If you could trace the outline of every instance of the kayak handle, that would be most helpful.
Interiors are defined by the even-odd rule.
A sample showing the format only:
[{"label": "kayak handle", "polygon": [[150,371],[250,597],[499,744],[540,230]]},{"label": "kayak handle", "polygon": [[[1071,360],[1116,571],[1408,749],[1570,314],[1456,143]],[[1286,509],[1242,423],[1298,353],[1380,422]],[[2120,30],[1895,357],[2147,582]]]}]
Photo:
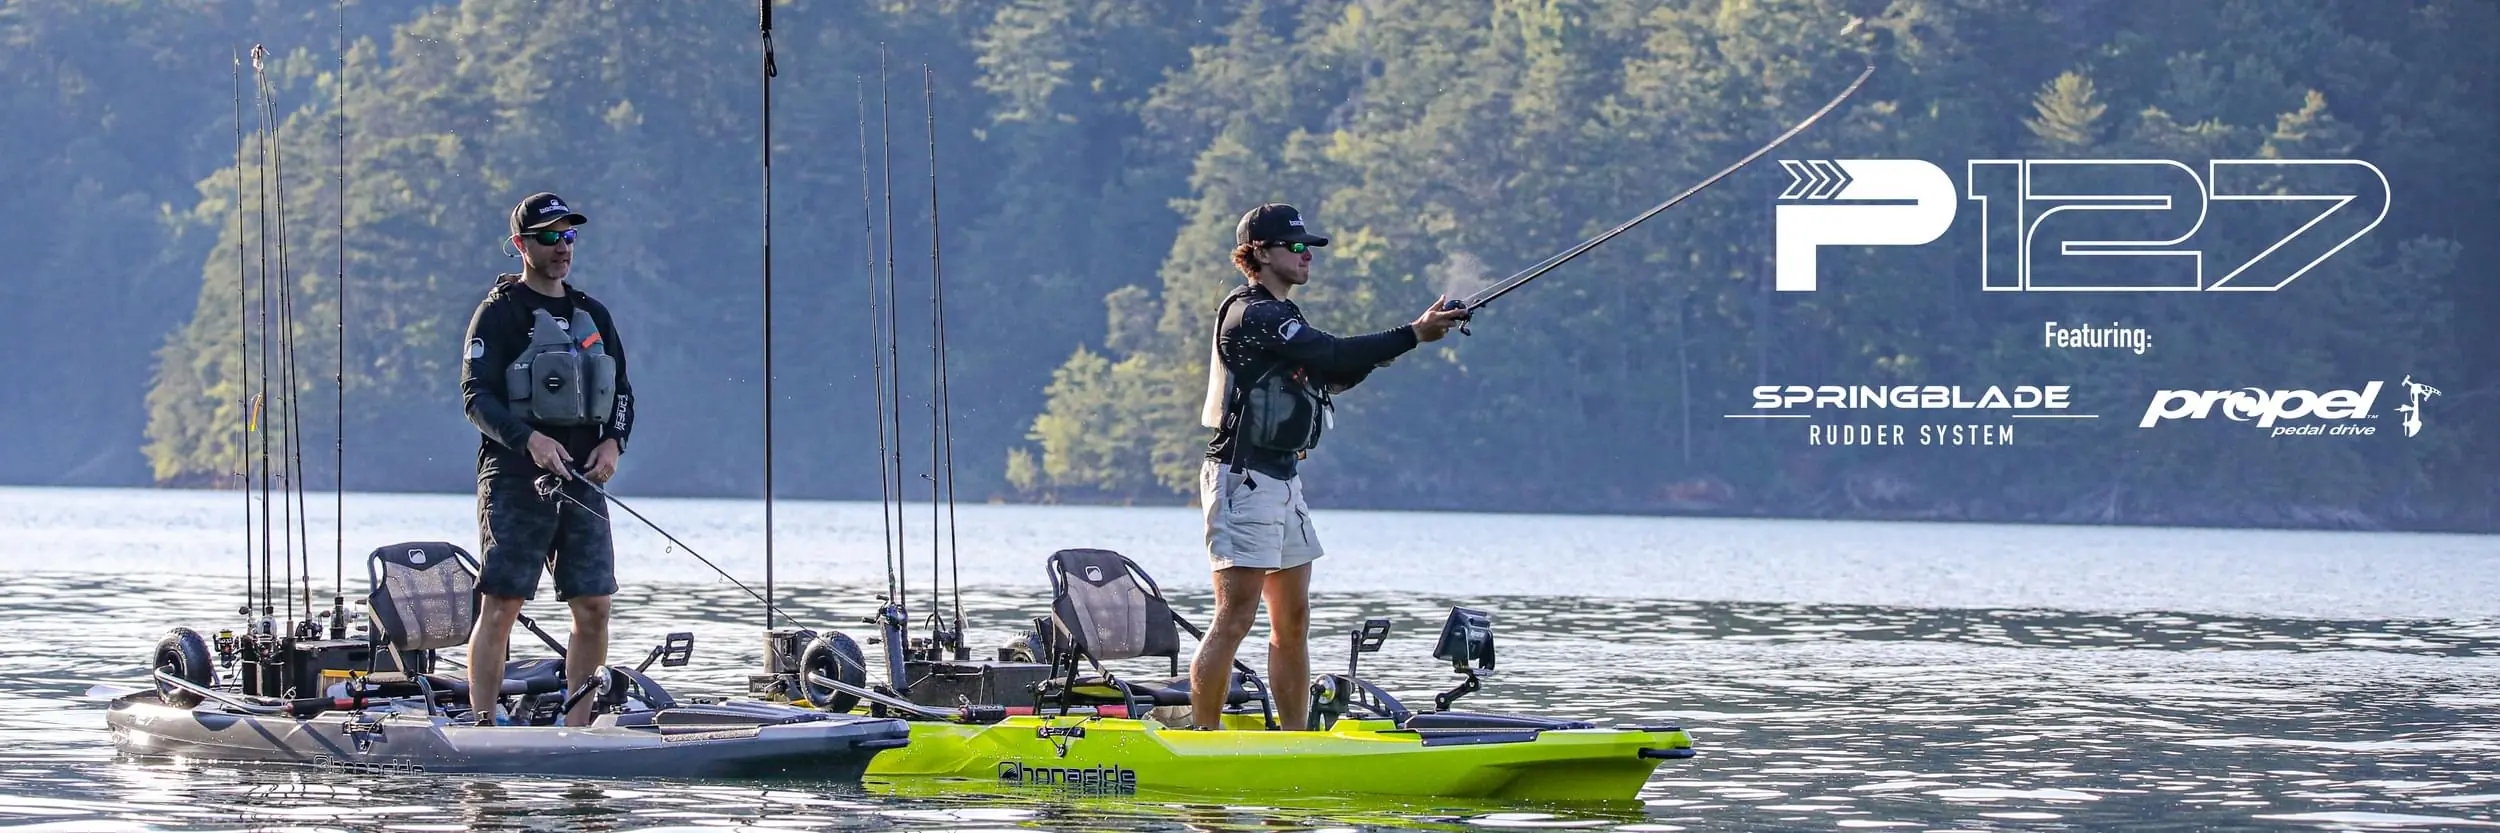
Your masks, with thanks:
[{"label": "kayak handle", "polygon": [[1638,751],[1637,756],[1642,759],[1683,759],[1695,757],[1695,750],[1685,746],[1685,748],[1643,748]]}]

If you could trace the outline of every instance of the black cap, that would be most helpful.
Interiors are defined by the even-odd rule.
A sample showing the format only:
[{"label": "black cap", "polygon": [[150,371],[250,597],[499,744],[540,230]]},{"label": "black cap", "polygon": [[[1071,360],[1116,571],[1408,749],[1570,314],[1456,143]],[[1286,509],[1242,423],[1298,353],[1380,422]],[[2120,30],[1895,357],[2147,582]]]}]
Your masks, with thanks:
[{"label": "black cap", "polygon": [[1310,232],[1297,209],[1288,204],[1272,203],[1257,207],[1244,215],[1237,226],[1236,244],[1245,244],[1255,241],[1282,242],[1298,242],[1313,246],[1327,246],[1328,238]]},{"label": "black cap", "polygon": [[586,216],[574,211],[557,195],[545,192],[539,192],[528,197],[515,206],[510,216],[510,233],[516,234],[541,228],[558,220],[569,220],[575,227],[588,223]]}]

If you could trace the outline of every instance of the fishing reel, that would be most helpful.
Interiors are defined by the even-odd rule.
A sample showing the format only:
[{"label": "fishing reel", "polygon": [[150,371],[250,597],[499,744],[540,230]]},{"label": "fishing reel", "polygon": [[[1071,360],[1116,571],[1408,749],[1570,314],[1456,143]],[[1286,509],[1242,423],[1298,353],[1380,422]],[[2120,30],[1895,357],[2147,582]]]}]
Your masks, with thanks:
[{"label": "fishing reel", "polygon": [[1465,310],[1469,313],[1459,318],[1458,331],[1464,336],[1471,336],[1470,325],[1472,318],[1472,310],[1461,300],[1451,299],[1445,301],[1438,308],[1442,310]]}]

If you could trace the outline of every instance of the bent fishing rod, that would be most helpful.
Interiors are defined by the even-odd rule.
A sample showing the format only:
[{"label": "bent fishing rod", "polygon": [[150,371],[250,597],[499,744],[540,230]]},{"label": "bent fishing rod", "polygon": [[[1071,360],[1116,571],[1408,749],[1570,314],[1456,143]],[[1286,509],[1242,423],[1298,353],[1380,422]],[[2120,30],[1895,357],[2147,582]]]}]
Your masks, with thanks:
[{"label": "bent fishing rod", "polygon": [[[1856,79],[1835,97],[1787,131],[1721,171],[1629,220],[1465,298],[1446,300],[1440,309],[1466,311],[1459,328],[1462,335],[1472,335],[1467,324],[1475,310],[1482,307],[1694,195],[1750,164],[1803,131],[1836,108],[1857,91],[1876,70],[1871,61]],[[1853,21],[1849,31],[1854,31],[1860,25]]]},{"label": "bent fishing rod", "polygon": [[653,530],[759,601],[765,603],[770,613],[795,620],[779,610],[767,599],[703,556],[670,533],[638,512],[577,470],[568,466],[564,472],[541,474],[533,483],[541,499],[568,501],[606,522],[612,522],[607,514],[589,506],[565,491],[558,477],[585,485],[605,500],[625,510]]}]

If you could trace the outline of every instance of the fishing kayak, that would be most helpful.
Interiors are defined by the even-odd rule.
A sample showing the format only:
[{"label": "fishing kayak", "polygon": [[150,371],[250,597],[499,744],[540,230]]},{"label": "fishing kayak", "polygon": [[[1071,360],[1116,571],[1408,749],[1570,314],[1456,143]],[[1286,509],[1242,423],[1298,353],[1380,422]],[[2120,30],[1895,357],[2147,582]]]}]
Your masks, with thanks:
[{"label": "fishing kayak", "polygon": [[143,690],[113,698],[105,715],[117,750],[132,757],[292,765],[378,774],[493,773],[588,777],[795,778],[855,782],[878,753],[905,745],[909,733],[902,721],[746,703],[691,704],[602,716],[590,726],[482,726],[399,704],[303,716],[248,713],[213,701],[186,708],[166,704],[155,690]]},{"label": "fishing kayak", "polygon": [[1694,755],[1690,738],[1680,727],[1602,728],[1584,722],[1440,712],[1408,719],[1406,728],[1389,719],[1343,719],[1321,732],[1266,732],[1255,715],[1229,715],[1225,730],[1170,729],[1153,720],[1079,715],[1012,716],[990,725],[913,721],[909,745],[879,753],[865,772],[872,779],[943,777],[989,782],[1001,787],[1046,787],[1097,794],[1230,792],[1476,798],[1522,801],[1629,801],[1662,762]]},{"label": "fishing kayak", "polygon": [[[1236,660],[1218,725],[1203,730],[1186,725],[1193,698],[1178,665],[1180,632],[1204,639],[1197,627],[1171,611],[1151,577],[1125,556],[1107,550],[1077,549],[1056,552],[1045,562],[1053,587],[1052,612],[990,660],[942,659],[930,643],[902,638],[899,614],[881,615],[889,674],[886,685],[867,685],[867,660],[856,641],[839,632],[777,631],[766,640],[769,673],[752,677],[750,693],[773,702],[909,719],[911,742],[876,755],[865,777],[884,782],[923,780],[996,787],[1041,787],[1090,794],[1254,793],[1554,802],[1630,801],[1663,762],[1694,757],[1692,738],[1677,726],[1610,727],[1556,716],[1455,711],[1452,703],[1478,690],[1496,659],[1490,613],[1453,607],[1432,650],[1462,682],[1433,696],[1431,709],[1412,709],[1360,675],[1360,657],[1381,650],[1392,623],[1370,618],[1349,633],[1347,670],[1271,691],[1255,670]],[[1116,672],[1101,663],[1163,657],[1169,676]],[[1308,698],[1307,722],[1290,726],[1277,705],[1285,698]]]},{"label": "fishing kayak", "polygon": [[[464,643],[478,620],[475,559],[447,542],[412,542],[381,547],[369,558],[371,616],[350,639],[345,618],[334,619],[333,638],[321,639],[315,622],[206,636],[190,628],[173,628],[149,655],[152,686],[125,691],[90,690],[109,699],[105,717],[116,750],[128,757],[325,768],[380,773],[499,773],[589,777],[787,778],[856,782],[877,754],[907,744],[911,730],[899,719],[719,698],[678,698],[644,672],[652,666],[683,667],[692,658],[692,633],[673,633],[637,666],[605,665],[569,690],[562,645],[524,615],[518,621],[558,656],[507,661],[502,668],[491,721],[471,712],[470,675],[437,673],[438,650]],[[587,726],[563,726],[564,713],[589,714]]]}]

